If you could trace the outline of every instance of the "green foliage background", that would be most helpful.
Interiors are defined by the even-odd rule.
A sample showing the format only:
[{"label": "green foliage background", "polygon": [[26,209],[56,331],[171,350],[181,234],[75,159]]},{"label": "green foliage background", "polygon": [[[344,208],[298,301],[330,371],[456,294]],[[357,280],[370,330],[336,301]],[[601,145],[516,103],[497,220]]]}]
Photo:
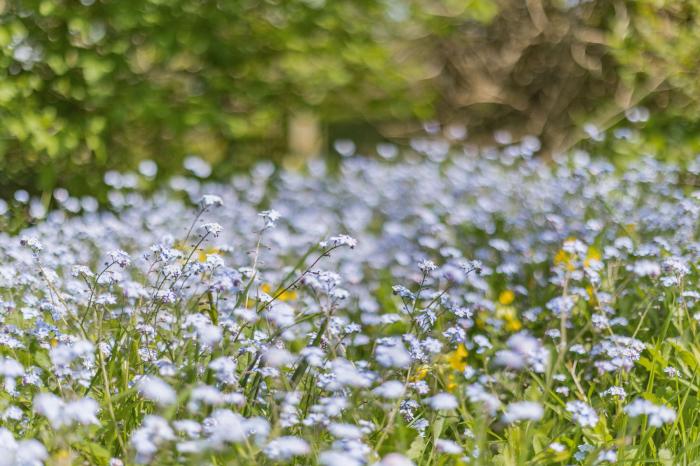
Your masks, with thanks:
[{"label": "green foliage background", "polygon": [[261,157],[279,160],[286,152],[288,119],[298,111],[313,111],[332,135],[334,126],[372,127],[385,137],[409,137],[424,119],[466,123],[477,138],[505,126],[517,137],[530,133],[541,136],[549,152],[568,148],[581,139],[580,127],[590,120],[605,128],[619,123],[625,109],[642,103],[652,109],[652,118],[641,141],[656,153],[670,150],[683,157],[697,150],[698,52],[700,48],[698,2],[675,0],[596,1],[514,0],[367,0],[341,1],[311,0],[0,0],[0,192],[5,195],[20,187],[40,194],[61,185],[78,194],[99,194],[104,170],[133,168],[143,158],[156,160],[163,174],[178,168],[184,155],[197,154],[218,165],[224,175]]}]

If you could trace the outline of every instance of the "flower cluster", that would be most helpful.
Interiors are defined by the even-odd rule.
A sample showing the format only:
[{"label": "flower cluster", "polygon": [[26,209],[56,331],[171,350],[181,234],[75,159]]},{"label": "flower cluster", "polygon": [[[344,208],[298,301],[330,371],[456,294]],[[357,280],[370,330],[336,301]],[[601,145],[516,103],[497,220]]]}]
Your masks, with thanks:
[{"label": "flower cluster", "polygon": [[623,171],[580,150],[551,160],[535,159],[532,141],[483,149],[433,136],[413,140],[404,157],[381,161],[354,155],[344,158],[336,173],[319,160],[310,162],[307,176],[260,163],[250,176],[237,175],[225,184],[179,176],[150,197],[123,186],[111,191],[109,212],[80,211],[81,202],[62,191],[55,210],[16,237],[0,233],[0,419],[0,463],[5,464],[266,464],[288,461],[322,465],[510,464],[517,459],[532,464],[636,463],[645,450],[671,464],[689,463],[675,423],[691,443],[697,432],[693,410],[700,297],[696,264],[700,263],[700,196],[690,188],[695,172],[645,158]]}]

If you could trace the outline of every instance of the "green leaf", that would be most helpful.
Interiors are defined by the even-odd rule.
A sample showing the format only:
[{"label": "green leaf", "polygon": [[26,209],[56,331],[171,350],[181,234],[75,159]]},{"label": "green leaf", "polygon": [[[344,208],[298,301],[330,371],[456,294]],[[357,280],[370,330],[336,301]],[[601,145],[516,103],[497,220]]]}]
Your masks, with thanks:
[{"label": "green leaf", "polygon": [[658,458],[662,465],[665,466],[674,466],[674,464],[676,464],[673,460],[673,455],[671,451],[667,449],[663,448],[658,451]]},{"label": "green leaf", "polygon": [[408,458],[415,461],[419,459],[422,455],[423,451],[425,448],[425,439],[419,435],[417,435],[411,444],[406,454]]},{"label": "green leaf", "polygon": [[82,441],[74,445],[74,448],[82,453],[91,460],[91,464],[102,465],[108,465],[111,458],[110,452],[102,446],[96,443],[86,441]]}]

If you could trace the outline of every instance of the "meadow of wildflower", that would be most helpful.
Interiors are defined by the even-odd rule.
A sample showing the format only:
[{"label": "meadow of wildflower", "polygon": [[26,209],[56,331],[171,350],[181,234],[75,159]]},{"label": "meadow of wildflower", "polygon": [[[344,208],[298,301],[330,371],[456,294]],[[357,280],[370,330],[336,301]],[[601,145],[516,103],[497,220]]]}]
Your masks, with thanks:
[{"label": "meadow of wildflower", "polygon": [[347,154],[336,172],[315,159],[302,172],[286,171],[264,162],[225,183],[211,183],[193,176],[177,176],[153,196],[138,193],[138,174],[109,173],[109,208],[100,210],[60,189],[55,195],[58,204],[43,220],[16,235],[0,234],[0,377],[0,465],[90,465],[173,464],[211,465],[318,464],[327,466],[697,464],[700,459],[698,392],[700,297],[698,286],[700,191],[695,191],[700,161],[683,168],[645,158],[622,170],[581,150],[547,160],[535,156],[540,143],[535,139],[478,151],[462,141],[432,136],[416,139],[402,151],[381,147],[384,158]]}]

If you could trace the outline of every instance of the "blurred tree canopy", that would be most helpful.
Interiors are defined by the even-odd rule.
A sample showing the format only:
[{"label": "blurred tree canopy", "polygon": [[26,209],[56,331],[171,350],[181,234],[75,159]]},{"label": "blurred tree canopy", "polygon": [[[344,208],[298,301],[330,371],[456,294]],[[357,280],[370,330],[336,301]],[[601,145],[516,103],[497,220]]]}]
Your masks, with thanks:
[{"label": "blurred tree canopy", "polygon": [[698,2],[679,0],[350,0],[0,0],[0,186],[5,191],[21,187],[44,192],[60,184],[85,193],[99,189],[103,170],[130,167],[145,157],[157,161],[162,170],[178,166],[183,156],[193,153],[231,168],[257,157],[277,157],[284,153],[289,119],[297,112],[311,111],[325,123],[366,121],[386,136],[406,136],[425,118],[465,123],[476,136],[504,127],[517,136],[538,134],[549,151],[563,150],[578,141],[586,121],[604,127],[615,125],[628,109],[642,103],[651,108],[654,130],[666,131],[666,122],[674,121],[686,138],[696,127],[700,44]]},{"label": "blurred tree canopy", "polygon": [[161,166],[175,165],[185,153],[199,153],[213,161],[236,155],[238,141],[261,141],[265,155],[279,151],[288,112],[309,107],[331,116],[338,112],[350,117],[362,111],[381,116],[429,115],[429,99],[408,89],[421,70],[406,61],[395,63],[387,29],[386,4],[372,0],[347,2],[236,0],[15,0],[2,3],[0,105],[0,153],[4,183],[21,184],[38,181],[39,188],[49,189],[59,181],[56,176],[70,174],[81,180],[88,173],[94,178],[84,180],[95,188],[102,179],[94,176],[95,168],[121,166],[144,157],[157,159]]},{"label": "blurred tree canopy", "polygon": [[[441,120],[465,122],[475,134],[488,134],[498,129],[509,129],[516,139],[530,133],[541,137],[546,151],[553,152],[567,149],[587,135],[585,126],[592,124],[600,130],[613,127],[624,118],[625,112],[640,104],[651,108],[651,117],[659,122],[647,125],[651,131],[669,131],[669,123],[682,128],[692,128],[700,115],[695,104],[700,94],[700,63],[696,58],[700,50],[700,2],[677,0],[562,0],[495,0],[489,3],[495,12],[485,22],[466,21],[458,15],[439,21],[439,27],[421,40],[422,46],[434,52],[430,57],[440,71],[432,86],[439,94],[437,112]],[[683,140],[697,139],[696,132],[681,131]],[[668,136],[680,136],[679,131],[671,131]],[[678,138],[668,137],[672,145]]]}]

